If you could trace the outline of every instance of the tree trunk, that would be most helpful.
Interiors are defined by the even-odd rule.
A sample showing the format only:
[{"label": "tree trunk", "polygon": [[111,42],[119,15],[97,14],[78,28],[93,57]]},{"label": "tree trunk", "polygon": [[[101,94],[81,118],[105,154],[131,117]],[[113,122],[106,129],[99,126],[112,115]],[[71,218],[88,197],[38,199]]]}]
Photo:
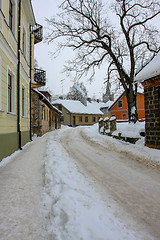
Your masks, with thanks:
[{"label": "tree trunk", "polygon": [[133,89],[133,85],[131,84],[127,90],[126,94],[128,106],[128,117],[129,123],[134,122],[132,123],[136,123],[138,119],[137,104],[137,85],[135,85],[135,89]]}]

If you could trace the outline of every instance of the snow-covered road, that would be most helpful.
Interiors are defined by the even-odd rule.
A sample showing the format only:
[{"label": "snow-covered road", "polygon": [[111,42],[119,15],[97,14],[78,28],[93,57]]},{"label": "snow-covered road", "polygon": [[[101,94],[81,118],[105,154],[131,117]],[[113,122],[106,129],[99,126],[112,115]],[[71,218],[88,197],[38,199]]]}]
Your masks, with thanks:
[{"label": "snow-covered road", "polygon": [[[105,140],[101,144],[96,142],[96,138],[91,139],[84,130],[84,128],[79,128],[75,129],[66,130],[60,140],[65,149],[75,162],[79,170],[89,181],[89,178],[96,191],[96,192],[100,194],[102,199],[107,203],[109,194],[123,210],[126,216],[135,221],[138,229],[143,229],[146,233],[151,234],[154,239],[160,239],[160,178],[159,169],[151,169],[136,161],[134,156],[128,152],[121,152],[121,149],[118,150],[114,149],[114,144],[110,142],[107,136]],[[143,158],[142,156],[141,162],[143,162]]]},{"label": "snow-covered road", "polygon": [[160,230],[159,226],[160,220],[160,158],[158,150],[152,150],[142,146],[128,144],[99,134],[96,126],[91,127],[65,128],[51,132],[40,138],[36,138],[32,143],[27,144],[22,151],[18,151],[10,157],[3,160],[0,164],[0,240],[76,240],[156,240],[160,239]]}]

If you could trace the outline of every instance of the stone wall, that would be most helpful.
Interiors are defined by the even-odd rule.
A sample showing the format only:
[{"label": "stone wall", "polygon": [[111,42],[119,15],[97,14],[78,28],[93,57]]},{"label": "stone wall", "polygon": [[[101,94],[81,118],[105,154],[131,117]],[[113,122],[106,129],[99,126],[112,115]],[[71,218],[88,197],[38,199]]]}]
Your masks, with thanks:
[{"label": "stone wall", "polygon": [[146,146],[160,149],[160,86],[154,85],[154,80],[156,84],[157,82],[157,81],[152,79],[152,86],[147,80],[146,83],[142,85],[144,85],[145,104],[145,117],[146,123],[145,127],[146,133],[146,139],[145,144]]}]

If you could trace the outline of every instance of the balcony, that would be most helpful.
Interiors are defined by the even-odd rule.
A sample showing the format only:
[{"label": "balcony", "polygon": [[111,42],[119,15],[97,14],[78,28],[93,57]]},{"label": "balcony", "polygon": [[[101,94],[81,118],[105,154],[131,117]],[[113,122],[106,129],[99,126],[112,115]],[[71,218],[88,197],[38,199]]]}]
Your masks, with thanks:
[{"label": "balcony", "polygon": [[32,88],[36,88],[40,87],[45,86],[46,82],[46,71],[43,71],[45,70],[35,68],[34,71],[34,84],[33,82],[31,86]]},{"label": "balcony", "polygon": [[34,44],[36,44],[42,41],[43,37],[43,28],[40,24],[36,24],[32,29],[32,34],[34,34]]}]

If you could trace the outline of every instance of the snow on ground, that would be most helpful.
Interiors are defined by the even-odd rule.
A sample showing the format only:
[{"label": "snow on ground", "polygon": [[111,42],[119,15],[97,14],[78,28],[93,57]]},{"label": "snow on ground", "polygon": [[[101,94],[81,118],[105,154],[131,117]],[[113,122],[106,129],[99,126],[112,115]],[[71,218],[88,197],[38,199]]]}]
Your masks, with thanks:
[{"label": "snow on ground", "polygon": [[[75,165],[61,145],[59,140],[59,136],[62,136],[66,128],[54,131],[45,135],[45,153],[43,158],[43,162],[45,182],[42,192],[42,199],[44,208],[43,213],[45,218],[48,235],[48,240],[119,240],[144,240],[138,234],[131,229],[129,224],[123,222],[123,218],[120,220],[115,217],[112,206],[107,207],[97,194],[95,192],[81,173],[79,173]],[[89,138],[91,138],[98,143],[104,143],[108,141],[110,149],[123,152],[124,151],[132,153],[136,160],[140,155],[149,162],[160,163],[160,155],[158,150],[150,149],[143,146],[142,141],[134,145],[114,139],[110,137],[98,134],[98,124],[90,127],[85,127],[85,132]],[[33,142],[27,145],[24,152],[18,152],[3,160],[0,165],[7,167],[13,159],[18,157],[20,153],[22,157],[28,153],[30,146],[35,144],[34,140]],[[132,134],[127,124],[126,126],[121,124],[118,128],[122,127],[125,134]],[[131,129],[135,132],[143,126],[137,126],[135,130],[135,126]],[[37,137],[36,142],[42,139]],[[41,168],[42,162],[38,162]],[[35,158],[37,154],[33,152]],[[8,190],[11,188],[8,185]],[[30,167],[32,168],[32,163]]]},{"label": "snow on ground", "polygon": [[146,165],[154,167],[160,167],[160,150],[152,149],[145,146],[144,147],[145,141],[145,137],[141,137],[139,133],[144,130],[144,122],[139,122],[135,124],[123,123],[118,123],[117,126],[117,130],[112,134],[117,136],[120,131],[124,137],[140,137],[140,139],[135,143],[137,144],[133,144],[119,140],[113,138],[105,135],[99,134],[98,129],[98,125],[96,124],[90,127],[85,129],[86,134],[93,140],[98,143],[103,144],[105,144],[105,140],[110,148],[110,150],[113,149],[113,151],[129,153],[130,153],[131,157],[137,161],[141,162],[143,161]]},{"label": "snow on ground", "polygon": [[[141,132],[145,132],[145,122],[138,122],[134,124],[135,123],[130,123],[130,124],[127,122],[120,122],[122,123],[117,123],[117,129],[114,133],[113,131],[113,135],[117,135],[118,137],[118,133],[121,133],[121,136],[124,137],[141,138],[140,133]],[[144,138],[142,138],[142,139],[144,143]]]},{"label": "snow on ground", "polygon": [[130,231],[118,220],[114,216],[110,211],[99,198],[83,176],[79,173],[75,165],[60,145],[60,144],[57,140],[58,135],[48,138],[47,154],[44,160],[45,168],[45,188],[44,192],[45,216],[48,222],[47,224],[48,228],[49,239],[62,240],[107,240],[111,240],[138,239],[130,229]]}]

